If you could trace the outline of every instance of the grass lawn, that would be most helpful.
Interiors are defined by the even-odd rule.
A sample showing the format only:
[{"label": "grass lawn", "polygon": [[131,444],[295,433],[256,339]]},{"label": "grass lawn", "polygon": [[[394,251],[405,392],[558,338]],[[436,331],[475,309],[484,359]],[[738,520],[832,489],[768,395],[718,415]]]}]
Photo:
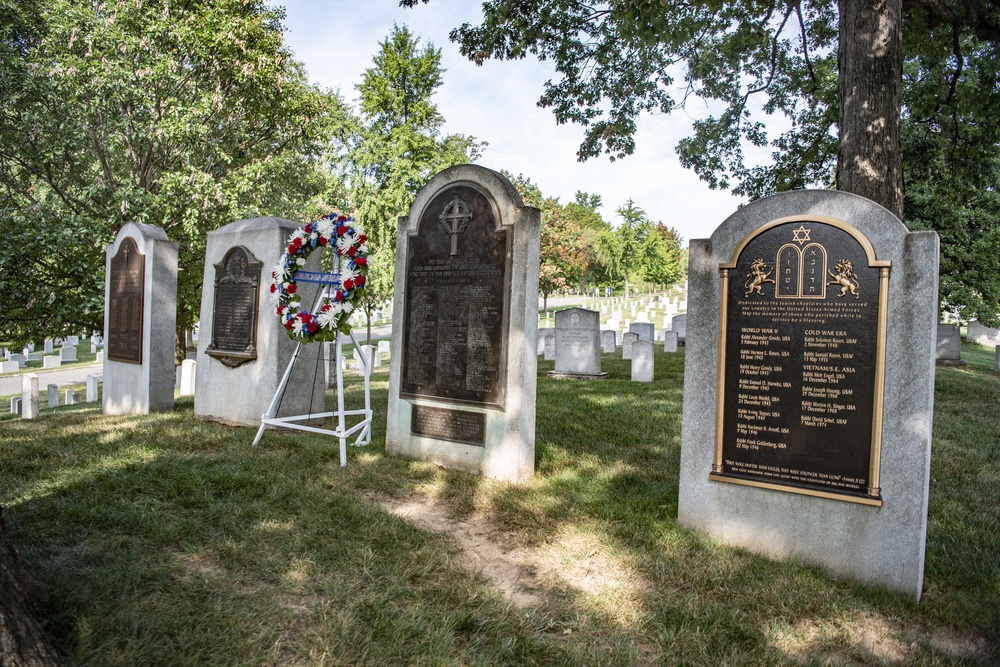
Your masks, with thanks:
[{"label": "grass lawn", "polygon": [[[293,431],[269,431],[257,448],[249,446],[256,429],[223,427],[193,419],[191,398],[179,400],[173,413],[140,417],[104,417],[97,403],[48,411],[34,422],[0,419],[0,504],[29,569],[49,587],[48,628],[70,665],[782,665],[995,665],[1000,656],[1000,379],[992,375],[993,350],[973,345],[962,348],[969,368],[938,368],[925,593],[922,602],[827,577],[815,567],[769,561],[677,527],[683,356],[657,352],[654,384],[629,383],[627,362],[605,354],[606,382],[550,380],[551,362],[539,361],[535,478],[519,487],[383,455],[389,368],[378,368],[373,380],[374,436],[371,446],[351,449],[348,466],[341,469],[336,441]],[[360,381],[353,379],[348,400],[360,401]]]}]

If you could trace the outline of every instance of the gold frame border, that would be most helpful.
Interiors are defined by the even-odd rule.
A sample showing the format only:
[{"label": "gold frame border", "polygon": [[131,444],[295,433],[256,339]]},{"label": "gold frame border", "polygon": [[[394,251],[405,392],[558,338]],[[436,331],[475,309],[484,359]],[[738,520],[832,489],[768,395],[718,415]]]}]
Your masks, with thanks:
[{"label": "gold frame border", "polygon": [[[736,247],[729,262],[720,264],[720,295],[715,434],[715,449],[709,481],[718,481],[881,507],[880,468],[883,416],[885,367],[885,357],[890,261],[877,259],[870,241],[855,227],[847,222],[823,215],[795,215],[776,219],[758,227],[746,234]],[[852,236],[863,248],[868,259],[868,268],[879,268],[879,295],[877,319],[874,397],[870,456],[868,497],[815,490],[785,484],[754,481],[736,477],[725,476],[722,471],[723,454],[722,449],[723,413],[725,389],[725,365],[727,328],[729,271],[736,268],[738,258],[748,243],[767,230],[782,224],[807,221],[827,224],[838,228]]]}]

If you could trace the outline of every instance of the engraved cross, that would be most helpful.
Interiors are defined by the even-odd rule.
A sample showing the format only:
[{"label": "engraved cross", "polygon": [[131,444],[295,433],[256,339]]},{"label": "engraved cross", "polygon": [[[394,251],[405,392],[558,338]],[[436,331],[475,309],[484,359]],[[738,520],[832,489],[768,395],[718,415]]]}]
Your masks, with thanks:
[{"label": "engraved cross", "polygon": [[451,238],[451,247],[450,256],[457,256],[457,245],[458,235],[464,232],[472,218],[472,213],[467,203],[463,200],[457,197],[448,202],[439,217],[439,221],[444,231]]}]

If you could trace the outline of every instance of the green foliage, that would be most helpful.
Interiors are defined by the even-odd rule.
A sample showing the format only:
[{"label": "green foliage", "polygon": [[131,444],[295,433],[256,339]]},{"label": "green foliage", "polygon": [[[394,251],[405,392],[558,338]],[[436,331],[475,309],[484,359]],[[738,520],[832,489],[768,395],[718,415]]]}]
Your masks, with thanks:
[{"label": "green foliage", "polygon": [[421,48],[419,39],[405,27],[394,26],[392,33],[384,40],[357,88],[360,94],[360,122],[359,131],[348,159],[356,217],[368,235],[372,253],[365,309],[370,318],[373,309],[391,297],[393,289],[397,218],[406,214],[418,191],[432,175],[447,167],[473,161],[478,158],[484,145],[465,135],[440,136],[444,120],[431,98],[442,82],[441,52],[431,44]]},{"label": "green foliage", "polygon": [[906,224],[912,229],[935,229],[941,238],[940,297],[944,307],[966,320],[976,318],[990,326],[1000,326],[1000,212],[1000,123],[996,122],[1000,104],[1000,56],[995,42],[986,42],[969,33],[954,32],[948,25],[929,25],[923,30],[904,36],[908,57],[904,65],[905,99],[902,140],[906,158]]},{"label": "green foliage", "polygon": [[195,0],[185,3],[146,3],[124,0],[93,3],[76,0],[0,0],[4,17],[0,77],[0,229],[5,241],[0,248],[0,288],[6,303],[0,335],[18,341],[103,328],[104,250],[124,221],[158,224],[179,244],[178,330],[189,328],[199,315],[206,232],[238,219],[262,215],[310,219],[327,207],[324,201],[335,187],[324,162],[346,126],[347,114],[341,99],[308,85],[302,69],[281,42],[283,12],[260,0]]},{"label": "green foliage", "polygon": [[609,278],[617,284],[624,283],[624,297],[628,297],[635,281],[641,279],[651,283],[668,286],[678,282],[683,276],[682,254],[680,245],[682,240],[675,230],[660,223],[653,224],[642,209],[630,199],[616,211],[622,222],[618,227],[601,232],[596,239],[596,249],[604,263]]},{"label": "green foliage", "polygon": [[[555,292],[576,287],[589,268],[588,246],[584,228],[578,221],[581,217],[589,221],[596,212],[574,203],[564,206],[559,204],[558,198],[544,197],[537,185],[522,175],[516,176],[503,172],[518,191],[526,205],[538,207],[541,211],[539,289],[544,301],[543,307],[547,309],[547,297]],[[578,199],[585,194],[577,193]]]},{"label": "green foliage", "polygon": [[[676,146],[680,161],[713,188],[727,189],[752,199],[795,188],[834,186],[839,136],[839,97],[845,89],[838,77],[839,19],[837,1],[821,0],[782,3],[739,0],[561,2],[554,0],[492,0],[484,2],[481,25],[464,24],[450,33],[465,55],[479,65],[490,59],[519,59],[532,55],[551,62],[558,74],[546,84],[538,105],[552,109],[558,123],[579,123],[585,133],[578,154],[581,160],[606,153],[613,160],[633,153],[637,119],[644,114],[670,114],[696,99],[706,104],[707,117],[699,109],[691,133]],[[941,294],[947,308],[994,323],[1000,322],[1000,256],[995,251],[1000,235],[997,211],[998,89],[996,46],[1000,36],[1000,4],[992,0],[904,0],[902,18],[904,73],[902,131],[907,224],[916,229],[937,229],[942,239]],[[769,159],[758,165],[748,157],[747,149],[770,151]],[[865,39],[848,42],[860,49]],[[851,90],[865,95],[863,85]]]}]

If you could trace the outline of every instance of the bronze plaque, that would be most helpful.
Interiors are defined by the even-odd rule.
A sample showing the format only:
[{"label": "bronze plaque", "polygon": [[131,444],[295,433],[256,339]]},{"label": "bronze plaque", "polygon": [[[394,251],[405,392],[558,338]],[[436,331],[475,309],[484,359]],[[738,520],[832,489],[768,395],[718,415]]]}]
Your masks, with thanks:
[{"label": "bronze plaque", "polygon": [[424,406],[415,404],[411,408],[411,433],[418,435],[479,446],[485,446],[486,415],[482,413]]},{"label": "bronze plaque", "polygon": [[212,341],[206,350],[207,354],[218,359],[227,366],[235,367],[256,359],[256,341],[260,275],[262,263],[255,258],[249,250],[241,246],[232,247],[219,263],[215,264],[215,293]]},{"label": "bronze plaque", "polygon": [[139,252],[135,241],[130,237],[125,237],[120,244],[118,252],[111,260],[110,265],[108,323],[107,358],[114,361],[138,364],[142,364],[144,289],[144,256]]},{"label": "bronze plaque", "polygon": [[870,243],[859,231],[841,221],[797,220],[762,226],[742,241],[733,263],[722,266],[719,391],[715,464],[710,478],[873,504],[881,504],[878,480],[888,263],[876,261]]},{"label": "bronze plaque", "polygon": [[503,408],[505,399],[504,370],[506,358],[507,304],[509,288],[509,232],[498,228],[493,208],[485,195],[470,186],[454,185],[443,190],[432,199],[418,224],[416,235],[410,235],[406,269],[406,301],[403,348],[401,394],[450,401],[461,401]]}]

